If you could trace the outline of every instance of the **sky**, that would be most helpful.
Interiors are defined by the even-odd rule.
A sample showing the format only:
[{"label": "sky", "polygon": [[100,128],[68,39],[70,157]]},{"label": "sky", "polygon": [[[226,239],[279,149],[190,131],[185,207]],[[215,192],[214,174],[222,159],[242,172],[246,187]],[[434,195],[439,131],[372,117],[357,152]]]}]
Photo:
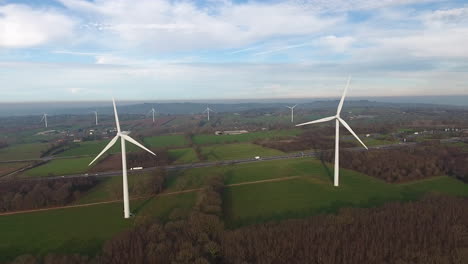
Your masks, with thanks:
[{"label": "sky", "polygon": [[159,0],[0,0],[0,102],[105,100],[111,97],[128,100],[260,99],[265,98],[314,98],[339,96],[344,88],[348,75],[353,76],[348,96],[468,95],[468,1],[410,0],[334,0],[244,1],[212,0],[197,1]]}]

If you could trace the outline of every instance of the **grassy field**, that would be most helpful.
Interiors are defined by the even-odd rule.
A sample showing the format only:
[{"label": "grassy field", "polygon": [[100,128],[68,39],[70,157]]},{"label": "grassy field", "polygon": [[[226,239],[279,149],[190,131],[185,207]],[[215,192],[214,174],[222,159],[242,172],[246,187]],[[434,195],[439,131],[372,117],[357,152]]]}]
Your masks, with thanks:
[{"label": "grassy field", "polygon": [[16,162],[14,163],[0,163],[0,177],[8,174],[15,171],[28,166],[32,164],[33,163],[27,162]]},{"label": "grassy field", "polygon": [[[74,145],[69,149],[65,151],[58,154],[57,156],[62,157],[81,156],[88,155],[93,156],[97,156],[102,150],[111,140],[103,140],[101,141],[87,141],[78,143],[74,143]],[[119,140],[115,145],[108,150],[108,153],[119,153],[121,146]],[[132,144],[127,142],[126,147],[127,152],[131,152],[140,151],[140,148]]]},{"label": "grassy field", "polygon": [[[283,181],[248,185],[234,186],[225,189],[224,197],[225,219],[228,226],[232,227],[265,221],[301,217],[322,213],[336,212],[340,207],[364,207],[377,206],[389,201],[404,201],[416,199],[427,193],[432,192],[468,196],[468,185],[446,176],[439,177],[403,184],[389,184],[374,178],[352,171],[341,169],[340,187],[336,188],[332,186],[332,181],[327,168],[317,161],[313,161],[308,164],[295,163],[288,166],[296,167],[297,171],[291,170],[289,176],[301,176],[297,178]],[[264,179],[250,175],[249,180],[258,179]],[[240,174],[241,182],[245,180],[245,174]],[[232,181],[237,177],[233,176],[230,182],[239,182],[238,180]],[[300,171],[305,173],[296,173]],[[286,166],[282,166],[284,170]]]},{"label": "grassy field", "polygon": [[24,172],[21,176],[30,177],[39,177],[52,176],[63,175],[85,173],[90,167],[87,165],[92,161],[93,157],[80,157],[82,158],[64,159],[56,159],[46,163],[45,164],[31,169]]},{"label": "grassy field", "polygon": [[205,134],[195,135],[193,138],[193,142],[196,144],[220,144],[224,143],[245,142],[250,142],[257,139],[265,139],[279,137],[289,137],[298,135],[302,131],[299,129],[291,129],[289,130],[277,130],[254,132],[237,135],[223,135]]},{"label": "grassy field", "polygon": [[398,142],[396,141],[386,140],[371,138],[367,138],[364,136],[359,138],[368,146],[376,146],[381,145],[394,144]]},{"label": "grassy field", "polygon": [[37,255],[48,253],[76,253],[92,255],[99,251],[104,241],[118,233],[132,226],[139,217],[155,217],[164,221],[175,207],[188,210],[193,207],[197,193],[188,193],[175,196],[163,196],[145,200],[131,201],[131,209],[138,216],[129,220],[124,220],[122,216],[122,202],[85,207],[64,209],[6,216],[0,216],[0,228],[2,232],[0,239],[0,262],[8,261],[19,255],[27,253]]},{"label": "grassy field", "polygon": [[170,158],[175,160],[175,164],[191,163],[199,161],[195,152],[193,148],[180,148],[178,149],[172,149],[168,150],[168,153]]},{"label": "grassy field", "polygon": [[232,184],[278,178],[296,176],[304,176],[312,173],[323,176],[327,174],[327,170],[322,166],[317,166],[315,161],[300,159],[294,159],[290,160],[273,161],[261,162],[256,162],[225,166],[197,168],[179,171],[170,173],[167,182],[167,191],[175,191],[198,188],[202,187],[208,178],[217,175],[223,175],[225,179],[225,184]]},{"label": "grassy field", "polygon": [[187,145],[188,141],[184,135],[164,135],[160,136],[148,137],[144,138],[144,143],[148,146],[157,148],[168,147],[182,147]]},{"label": "grassy field", "polygon": [[28,144],[20,144],[9,146],[5,148],[0,149],[0,160],[15,160],[32,159],[36,159],[41,157],[41,151],[46,151],[49,147],[49,143],[30,143]]},{"label": "grassy field", "polygon": [[208,161],[231,160],[236,159],[249,158],[253,158],[256,156],[267,156],[280,155],[285,153],[278,150],[263,147],[250,143],[239,143],[235,144],[224,144],[214,145],[202,147],[202,154],[206,156]]}]

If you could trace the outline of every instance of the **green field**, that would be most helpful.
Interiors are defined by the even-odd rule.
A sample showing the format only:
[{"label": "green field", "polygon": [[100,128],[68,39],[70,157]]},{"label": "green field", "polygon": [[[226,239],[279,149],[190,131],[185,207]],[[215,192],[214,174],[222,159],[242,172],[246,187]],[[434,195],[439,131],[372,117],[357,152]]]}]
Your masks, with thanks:
[{"label": "green field", "polygon": [[232,184],[285,177],[298,176],[304,176],[312,174],[322,175],[326,175],[326,169],[322,166],[317,166],[316,161],[312,161],[308,159],[293,159],[289,160],[272,161],[260,162],[256,162],[241,164],[225,166],[198,168],[173,172],[170,173],[167,182],[167,191],[175,191],[198,188],[202,187],[208,178],[217,175],[224,175],[225,180],[225,184]]},{"label": "green field", "polygon": [[[111,140],[103,140],[101,141],[88,141],[77,143],[73,143],[70,149],[65,150],[65,151],[58,154],[57,156],[61,157],[82,156],[87,156],[85,155],[93,156],[97,156],[105,147]],[[114,146],[109,149],[107,153],[119,153],[121,146],[119,139]],[[132,144],[127,142],[126,147],[127,152],[131,152],[140,151],[140,148]]]},{"label": "green field", "polygon": [[90,167],[87,165],[92,161],[93,157],[80,157],[82,158],[66,159],[58,159],[52,160],[48,162],[43,165],[33,168],[24,172],[22,176],[29,177],[40,177],[53,176],[73,174],[85,173]]},{"label": "green field", "polygon": [[250,143],[238,143],[236,144],[224,144],[214,145],[202,147],[202,153],[207,159],[209,161],[230,160],[246,158],[253,158],[256,156],[271,156],[285,154],[278,150],[263,147]]},{"label": "green field", "polygon": [[172,149],[168,150],[169,157],[174,160],[175,160],[174,163],[177,164],[190,163],[197,162],[199,161],[197,157],[196,153],[193,148],[181,148],[177,149]]},{"label": "green field", "polygon": [[148,137],[144,138],[144,143],[148,146],[157,148],[168,147],[182,147],[188,145],[188,141],[184,135],[164,135],[160,136]]},{"label": "green field", "polygon": [[22,144],[12,145],[5,148],[0,149],[0,160],[15,160],[32,159],[36,159],[41,157],[41,151],[46,151],[49,147],[49,143],[30,143],[28,144]]},{"label": "green field", "polygon": [[[325,168],[317,160],[307,166],[316,167],[306,176],[298,174],[301,178],[287,179],[283,181],[229,187],[225,189],[224,198],[225,218],[227,225],[231,227],[271,220],[277,220],[289,218],[303,217],[320,213],[336,212],[341,207],[364,207],[377,206],[389,201],[404,201],[416,199],[427,193],[434,192],[458,195],[468,196],[468,185],[446,176],[423,180],[405,184],[389,184],[374,178],[349,170],[340,169],[340,188],[333,187],[331,177],[324,173]],[[301,166],[300,162],[292,166]]]},{"label": "green field", "polygon": [[0,262],[11,260],[18,255],[27,254],[42,255],[46,253],[76,253],[92,255],[99,251],[104,241],[112,237],[116,234],[132,226],[135,221],[142,217],[156,217],[164,221],[174,208],[180,208],[187,211],[192,208],[196,197],[196,193],[187,193],[174,196],[165,196],[149,199],[130,202],[132,210],[138,216],[127,221],[123,219],[122,206],[121,202],[77,208],[72,208],[6,216],[0,216],[0,229],[3,233],[0,237]]},{"label": "green field", "polygon": [[257,139],[265,139],[279,137],[290,137],[299,135],[302,131],[299,129],[292,129],[288,130],[277,130],[254,132],[237,135],[225,135],[203,134],[193,136],[193,141],[195,144],[199,144],[203,145],[208,144],[220,144],[224,143],[245,142],[249,142],[253,141]]}]

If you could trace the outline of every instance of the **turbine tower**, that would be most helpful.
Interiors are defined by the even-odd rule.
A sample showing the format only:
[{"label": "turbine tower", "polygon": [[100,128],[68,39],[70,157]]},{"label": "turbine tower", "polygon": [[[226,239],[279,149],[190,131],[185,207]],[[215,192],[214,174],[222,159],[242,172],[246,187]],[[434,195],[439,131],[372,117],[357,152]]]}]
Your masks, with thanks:
[{"label": "turbine tower", "polygon": [[207,119],[209,122],[210,118],[210,112],[215,112],[213,110],[208,107],[207,107],[205,111],[204,110],[204,114],[206,111],[207,115]]},{"label": "turbine tower", "polygon": [[48,127],[47,117],[47,115],[48,114],[44,113],[40,121],[41,123],[43,120],[46,128]]},{"label": "turbine tower", "polygon": [[122,162],[123,184],[123,190],[124,212],[124,218],[130,218],[129,197],[127,171],[126,154],[125,141],[129,141],[129,142],[134,144],[152,154],[156,156],[157,155],[145,147],[129,136],[128,137],[129,132],[121,131],[115,102],[113,98],[113,103],[117,133],[117,134],[101,152],[97,156],[94,160],[89,163],[90,166],[93,163],[115,144],[120,137],[121,141],[121,148]]},{"label": "turbine tower", "polygon": [[368,149],[366,145],[361,141],[351,128],[340,116],[346,94],[348,88],[350,83],[351,77],[349,77],[344,91],[338,106],[336,116],[327,117],[313,121],[308,122],[296,125],[296,126],[300,126],[317,123],[325,122],[335,120],[336,127],[335,140],[335,153],[334,174],[334,186],[339,186],[339,130],[340,122],[363,146]]},{"label": "turbine tower", "polygon": [[154,124],[155,121],[155,114],[156,112],[154,108],[153,108],[148,112],[149,113],[147,114],[152,113],[152,120]]},{"label": "turbine tower", "polygon": [[95,115],[95,123],[97,127],[98,124],[98,112],[97,111],[93,111],[93,112]]},{"label": "turbine tower", "polygon": [[294,109],[297,105],[297,104],[293,106],[285,106],[291,110],[291,123],[295,122],[294,121]]}]

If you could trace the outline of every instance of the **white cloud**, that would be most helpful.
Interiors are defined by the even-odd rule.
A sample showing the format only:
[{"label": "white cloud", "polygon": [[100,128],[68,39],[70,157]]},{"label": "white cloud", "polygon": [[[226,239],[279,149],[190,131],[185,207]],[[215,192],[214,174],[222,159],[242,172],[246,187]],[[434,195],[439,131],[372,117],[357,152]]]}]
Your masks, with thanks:
[{"label": "white cloud", "polygon": [[292,2],[269,3],[251,2],[236,4],[231,3],[217,4],[204,8],[197,7],[194,2],[178,1],[138,1],[138,5],[133,0],[122,0],[118,1],[104,0],[93,2],[78,0],[60,0],[70,11],[85,14],[95,20],[86,25],[100,32],[96,37],[108,38],[107,45],[125,47],[143,47],[147,49],[161,51],[190,50],[210,48],[223,49],[240,47],[270,38],[276,37],[293,36],[318,33],[344,19],[340,16],[330,17],[322,16],[306,6]]},{"label": "white cloud", "polygon": [[346,51],[355,41],[356,40],[352,37],[348,36],[342,37],[337,37],[333,35],[329,35],[321,38],[320,41],[323,46],[335,52],[341,53]]},{"label": "white cloud", "polygon": [[75,22],[70,18],[53,10],[46,9],[44,10],[38,10],[22,5],[5,5],[0,7],[0,47],[13,48],[30,47],[45,44],[52,41],[61,40],[71,36]]}]

